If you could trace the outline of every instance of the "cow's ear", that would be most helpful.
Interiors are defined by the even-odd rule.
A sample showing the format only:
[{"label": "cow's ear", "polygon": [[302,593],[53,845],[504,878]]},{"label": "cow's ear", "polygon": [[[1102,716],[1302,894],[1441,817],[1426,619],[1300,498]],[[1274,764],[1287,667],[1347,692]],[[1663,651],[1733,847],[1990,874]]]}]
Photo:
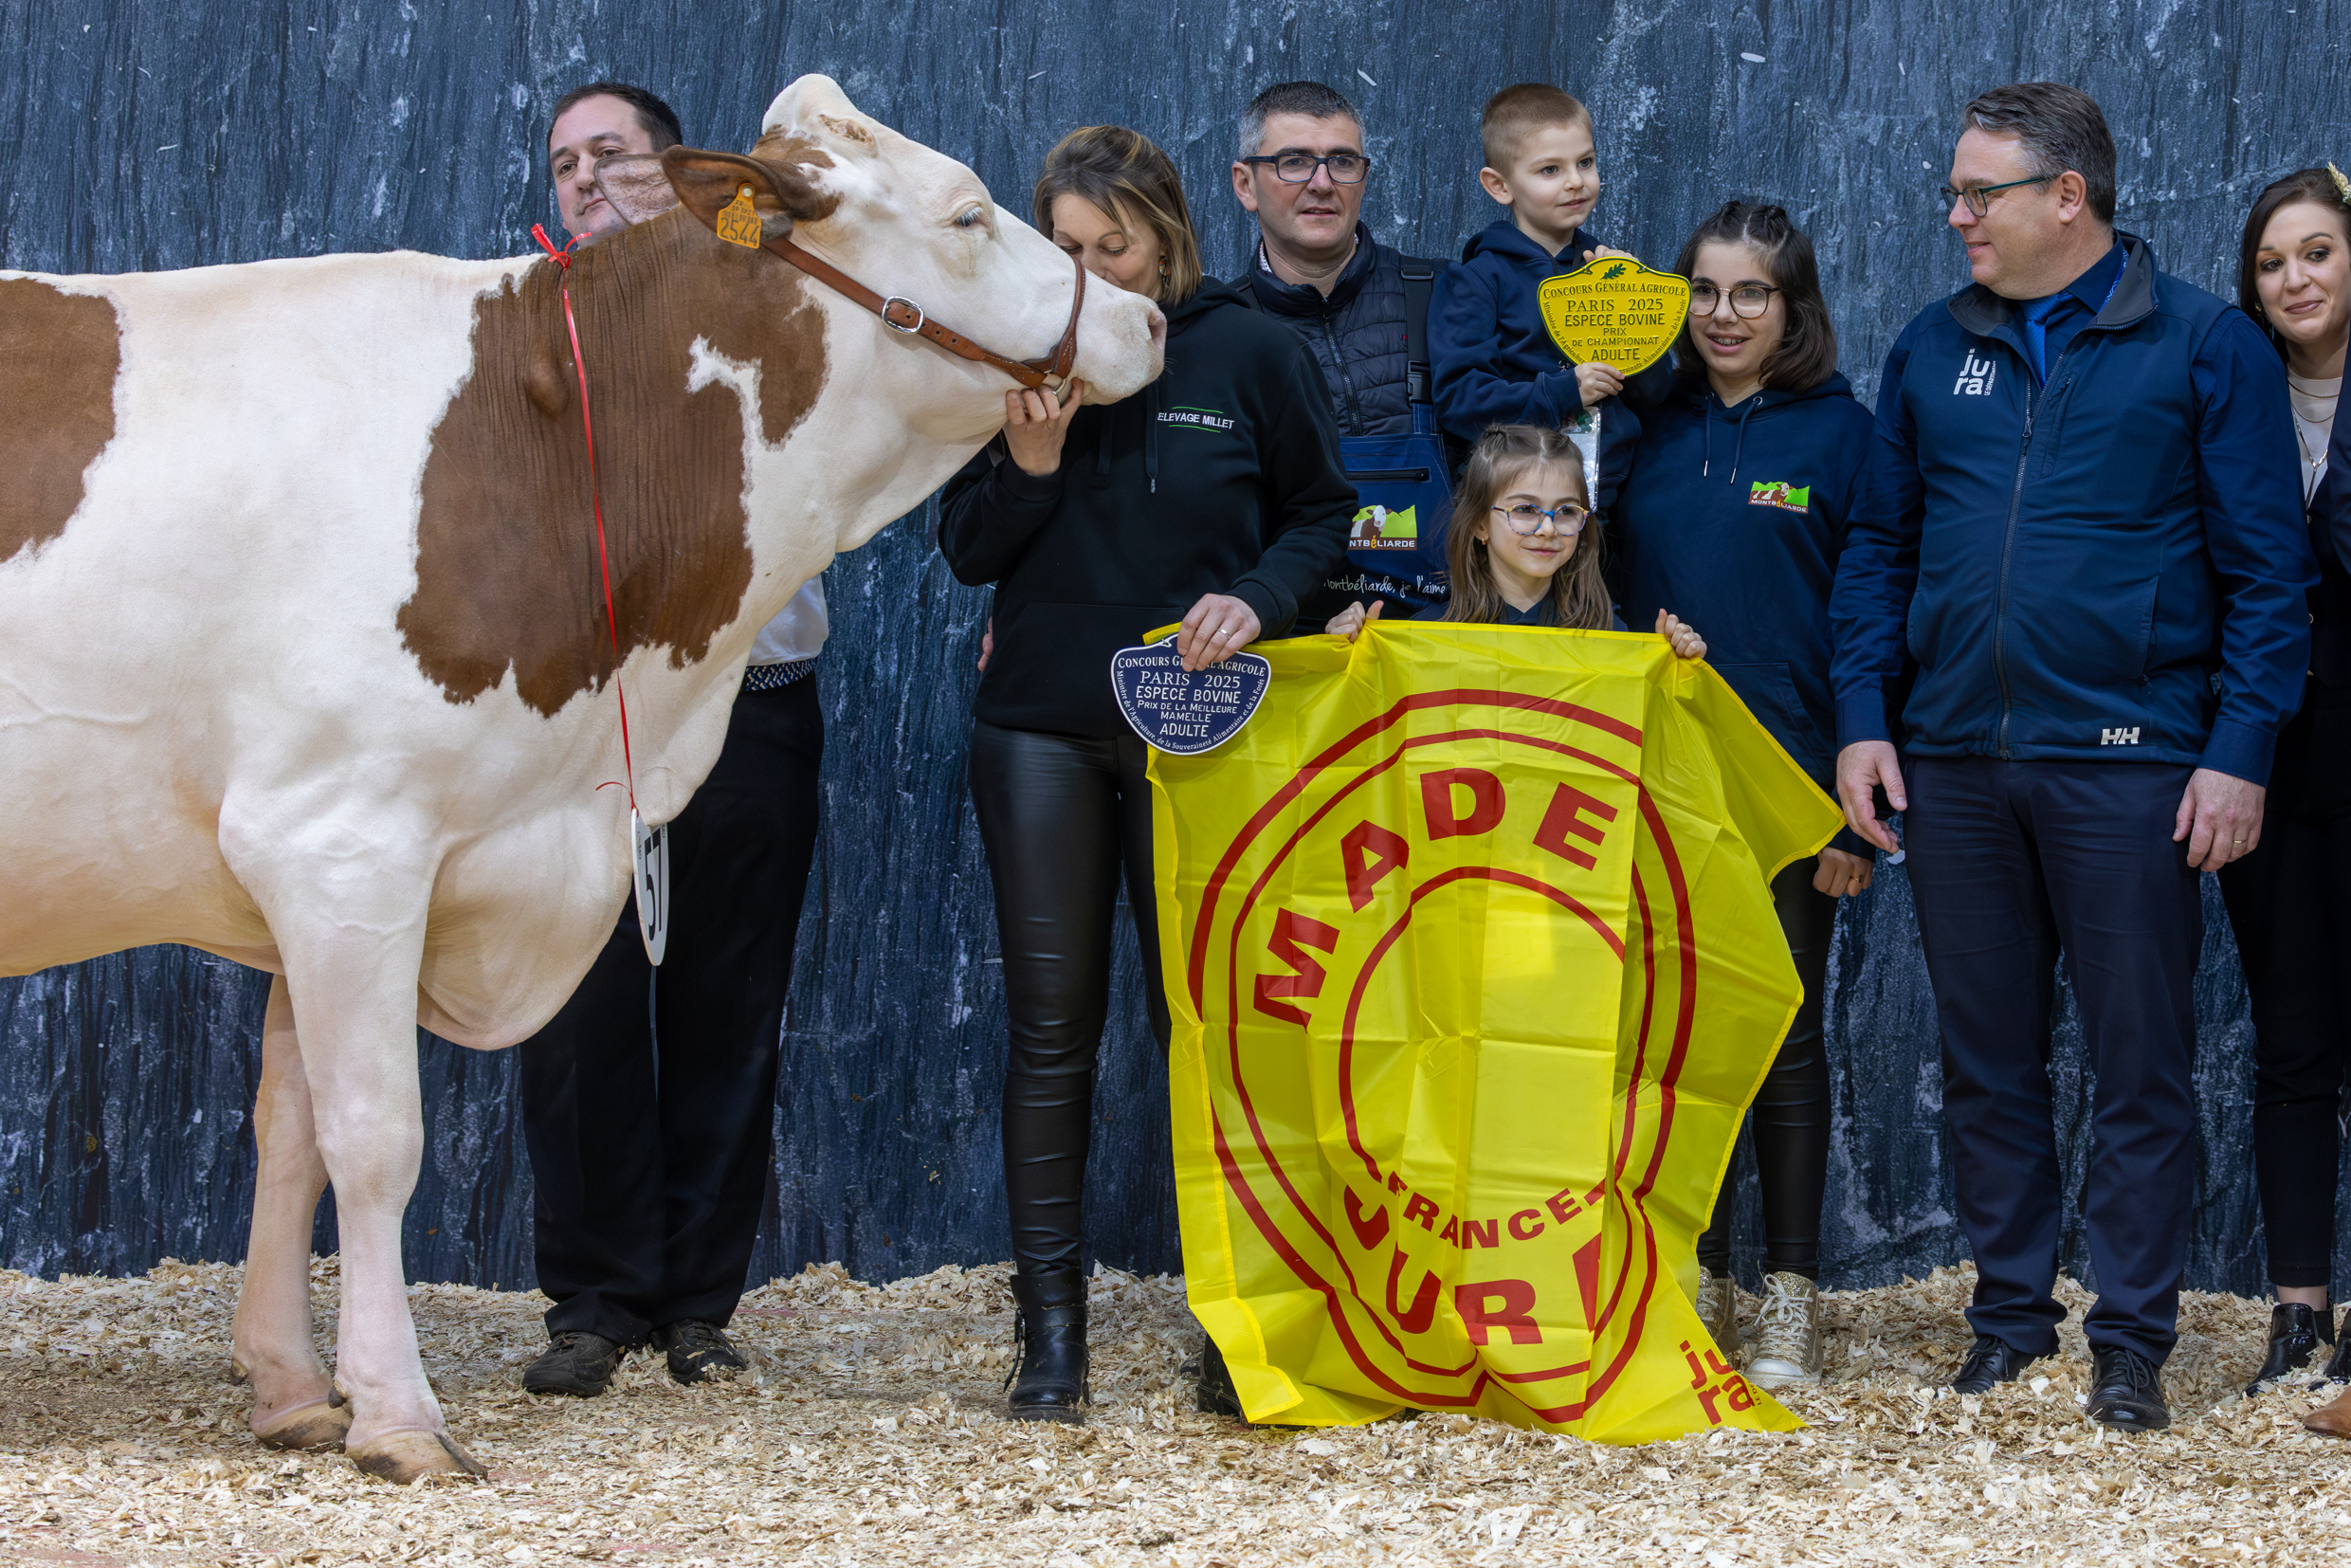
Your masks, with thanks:
[{"label": "cow's ear", "polygon": [[612,208],[631,224],[643,223],[679,205],[679,196],[658,154],[618,154],[607,155],[596,164],[595,185]]},{"label": "cow's ear", "polygon": [[828,216],[839,199],[815,186],[797,166],[781,167],[767,161],[727,153],[673,146],[661,155],[664,169],[682,204],[705,226],[715,228],[720,212],[746,190],[769,239],[788,236],[795,220]]}]

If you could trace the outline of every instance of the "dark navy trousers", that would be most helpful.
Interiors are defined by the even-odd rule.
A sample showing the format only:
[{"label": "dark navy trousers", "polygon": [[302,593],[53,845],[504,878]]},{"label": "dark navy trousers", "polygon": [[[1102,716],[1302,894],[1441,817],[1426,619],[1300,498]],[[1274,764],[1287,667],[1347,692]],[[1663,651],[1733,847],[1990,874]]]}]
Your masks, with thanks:
[{"label": "dark navy trousers", "polygon": [[2202,938],[2198,882],[2171,833],[2191,769],[2155,764],[1917,758],[1909,761],[1905,848],[1943,1046],[1945,1116],[1952,1136],[1958,1202],[1978,1271],[1970,1325],[2035,1357],[2054,1353],[2064,1310],[2053,1299],[2062,1183],[2048,1068],[2056,965],[2062,953],[2079,1005],[2094,1098],[2084,1222],[2099,1296],[2084,1323],[2091,1345],[2126,1347],[2160,1364],[2172,1349],[2192,1212],[2196,1130],[2191,1075],[2194,1030],[2191,982]]},{"label": "dark navy trousers", "polygon": [[657,973],[646,958],[633,900],[624,903],[615,930],[576,991],[549,1025],[520,1046],[523,1127],[535,1179],[535,1254],[549,1335],[584,1330],[635,1347],[653,1330],[688,1319],[726,1324],[741,1296],[770,1185],[782,1027],[796,934],[818,831],[824,724],[814,673],[783,686],[739,694],[713,771],[670,827],[672,922],[665,961]]}]

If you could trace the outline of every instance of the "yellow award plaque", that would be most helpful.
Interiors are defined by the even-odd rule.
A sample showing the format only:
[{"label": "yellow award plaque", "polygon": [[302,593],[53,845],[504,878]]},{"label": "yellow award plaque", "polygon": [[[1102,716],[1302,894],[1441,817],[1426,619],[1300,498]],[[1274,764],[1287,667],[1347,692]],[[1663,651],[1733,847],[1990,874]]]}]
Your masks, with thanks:
[{"label": "yellow award plaque", "polygon": [[1679,337],[1686,319],[1691,287],[1686,278],[1650,269],[1630,257],[1600,257],[1573,272],[1544,281],[1539,288],[1539,308],[1551,337],[1571,363],[1605,362],[1629,377],[1657,361]]}]

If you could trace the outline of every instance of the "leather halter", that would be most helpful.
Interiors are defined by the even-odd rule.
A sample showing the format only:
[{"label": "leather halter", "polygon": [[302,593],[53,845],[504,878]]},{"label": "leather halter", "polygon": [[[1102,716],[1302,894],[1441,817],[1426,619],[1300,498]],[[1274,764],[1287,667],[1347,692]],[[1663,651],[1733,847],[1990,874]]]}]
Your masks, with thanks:
[{"label": "leather halter", "polygon": [[1066,381],[1074,364],[1080,314],[1085,289],[1085,270],[1074,256],[1077,287],[1066,330],[1052,354],[1019,362],[1002,356],[933,319],[915,302],[898,295],[884,298],[793,243],[788,236],[765,240],[763,247],[881,318],[885,326],[902,334],[925,337],[958,357],[1002,370],[1027,390],[1039,390],[1048,379]]}]

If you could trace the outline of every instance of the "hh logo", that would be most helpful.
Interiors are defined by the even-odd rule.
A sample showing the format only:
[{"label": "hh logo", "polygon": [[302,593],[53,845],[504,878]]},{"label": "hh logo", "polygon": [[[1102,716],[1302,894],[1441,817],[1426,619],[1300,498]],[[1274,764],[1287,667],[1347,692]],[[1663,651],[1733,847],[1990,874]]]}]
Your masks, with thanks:
[{"label": "hh logo", "polygon": [[1967,356],[1953,388],[1953,394],[1988,395],[1992,392],[1996,375],[1996,363],[1987,358],[1980,358],[1971,352]]},{"label": "hh logo", "polygon": [[1751,487],[1750,504],[1767,506],[1801,513],[1809,512],[1809,486],[1794,486],[1785,482],[1754,482]]},{"label": "hh logo", "polygon": [[2101,728],[2101,746],[2123,745],[2136,745],[2140,743],[2141,731],[2140,726],[2126,728]]}]

